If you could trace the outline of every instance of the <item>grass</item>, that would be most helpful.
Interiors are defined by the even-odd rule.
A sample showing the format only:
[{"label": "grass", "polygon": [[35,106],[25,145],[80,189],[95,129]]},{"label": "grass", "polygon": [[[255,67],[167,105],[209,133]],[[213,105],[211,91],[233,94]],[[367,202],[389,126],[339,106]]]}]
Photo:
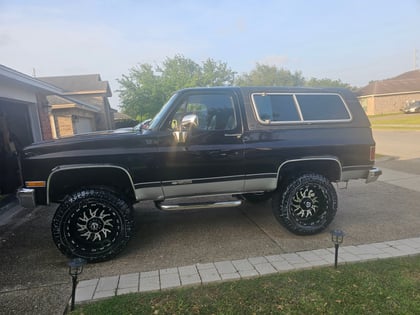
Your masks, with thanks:
[{"label": "grass", "polygon": [[385,115],[381,115],[369,116],[369,120],[370,120],[373,128],[382,129],[388,129],[411,130],[415,130],[420,129],[420,114],[389,114]]},{"label": "grass", "polygon": [[227,282],[151,293],[131,294],[118,296],[89,304],[77,306],[73,314],[232,314],[418,314],[420,309],[420,256],[381,260],[354,264],[340,265],[338,269],[329,267],[278,274],[251,279]]}]

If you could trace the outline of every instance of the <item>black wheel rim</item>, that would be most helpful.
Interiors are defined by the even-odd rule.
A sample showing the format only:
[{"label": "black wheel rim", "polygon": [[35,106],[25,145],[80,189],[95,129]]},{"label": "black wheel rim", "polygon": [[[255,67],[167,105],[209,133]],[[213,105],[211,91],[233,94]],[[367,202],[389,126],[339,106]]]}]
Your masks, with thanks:
[{"label": "black wheel rim", "polygon": [[290,200],[288,214],[290,219],[302,226],[317,226],[323,224],[326,220],[328,204],[328,194],[322,186],[315,183],[311,183],[298,187]]},{"label": "black wheel rim", "polygon": [[106,204],[96,201],[85,201],[78,204],[65,218],[65,228],[63,232],[68,244],[74,248],[74,253],[83,254],[93,253],[97,254],[107,250],[114,245],[120,236],[122,227],[121,224],[122,220],[118,211]]}]

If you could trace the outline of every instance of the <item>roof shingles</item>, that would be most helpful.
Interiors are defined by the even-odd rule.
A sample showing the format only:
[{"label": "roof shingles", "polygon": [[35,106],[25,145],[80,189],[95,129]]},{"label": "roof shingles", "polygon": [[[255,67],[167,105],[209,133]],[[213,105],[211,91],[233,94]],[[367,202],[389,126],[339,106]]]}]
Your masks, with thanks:
[{"label": "roof shingles", "polygon": [[408,72],[404,73],[396,77],[389,79],[371,82],[367,86],[360,89],[358,94],[361,96],[378,95],[399,93],[416,92],[420,92],[420,70],[415,70]]}]

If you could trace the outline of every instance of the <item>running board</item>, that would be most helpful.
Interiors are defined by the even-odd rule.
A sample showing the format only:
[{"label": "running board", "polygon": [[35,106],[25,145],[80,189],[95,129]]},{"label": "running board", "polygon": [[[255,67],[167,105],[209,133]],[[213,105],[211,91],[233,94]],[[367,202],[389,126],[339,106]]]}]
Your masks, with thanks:
[{"label": "running board", "polygon": [[199,209],[219,208],[236,207],[240,206],[242,204],[242,200],[236,200],[232,201],[228,201],[212,202],[190,203],[175,204],[165,205],[160,202],[155,202],[156,207],[161,210],[168,211],[188,210]]}]

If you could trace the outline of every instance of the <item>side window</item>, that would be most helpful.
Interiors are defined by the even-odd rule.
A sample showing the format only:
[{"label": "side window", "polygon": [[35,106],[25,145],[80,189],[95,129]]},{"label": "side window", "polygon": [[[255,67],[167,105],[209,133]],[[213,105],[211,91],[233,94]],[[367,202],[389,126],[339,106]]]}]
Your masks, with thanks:
[{"label": "side window", "polygon": [[257,117],[260,122],[265,124],[278,123],[291,123],[311,121],[329,121],[333,122],[338,121],[347,121],[352,118],[342,98],[337,94],[325,94],[295,93],[291,94],[275,93],[254,93],[252,98]]},{"label": "side window", "polygon": [[224,94],[195,94],[187,97],[183,103],[180,106],[173,117],[171,123],[171,129],[175,130],[179,129],[183,117],[190,114],[193,114],[197,116],[197,128],[201,130],[234,130],[237,126],[237,119],[235,113],[233,100],[231,96]]},{"label": "side window", "polygon": [[299,95],[296,95],[302,114],[304,121],[325,120],[346,120],[350,119],[350,115],[345,105],[342,100],[338,95],[332,94],[318,95],[310,94],[308,95],[303,94]]},{"label": "side window", "polygon": [[263,121],[267,123],[272,122],[300,121],[301,120],[294,100],[293,95],[283,94],[254,94],[253,98],[255,106],[259,120]]}]

